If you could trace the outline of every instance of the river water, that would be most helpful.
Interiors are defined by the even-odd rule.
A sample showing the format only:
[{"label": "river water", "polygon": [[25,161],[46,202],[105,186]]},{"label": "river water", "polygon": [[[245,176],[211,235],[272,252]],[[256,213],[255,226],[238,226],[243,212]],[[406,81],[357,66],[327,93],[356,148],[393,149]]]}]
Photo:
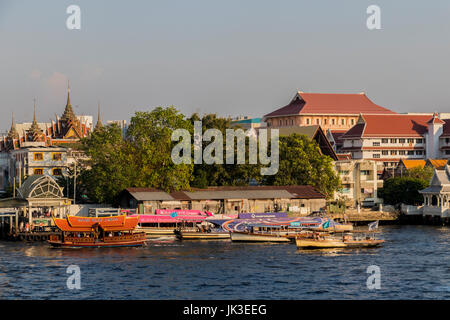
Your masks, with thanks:
[{"label": "river water", "polygon": [[[0,299],[450,299],[450,229],[446,227],[420,226],[381,226],[382,236],[386,241],[384,247],[368,249],[344,249],[299,251],[294,244],[260,244],[232,243],[228,241],[179,241],[169,238],[152,239],[145,248],[64,249],[51,248],[46,244],[0,242]],[[67,280],[71,275],[66,272],[69,265],[77,265],[80,269],[81,289],[67,289]],[[367,267],[376,264],[380,269],[380,289],[369,289],[366,284],[368,276]]]}]

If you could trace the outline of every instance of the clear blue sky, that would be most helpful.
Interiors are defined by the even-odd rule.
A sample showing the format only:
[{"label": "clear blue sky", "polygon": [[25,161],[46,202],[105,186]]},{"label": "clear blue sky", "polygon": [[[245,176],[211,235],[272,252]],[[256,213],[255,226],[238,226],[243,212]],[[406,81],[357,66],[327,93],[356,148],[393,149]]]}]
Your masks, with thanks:
[{"label": "clear blue sky", "polygon": [[[39,121],[46,121],[63,112],[66,96],[66,80],[70,79],[73,105],[77,114],[96,114],[97,101],[101,103],[103,119],[129,119],[136,110],[149,110],[156,106],[174,105],[187,115],[193,112],[260,116],[286,104],[298,89],[311,92],[357,93],[363,91],[376,103],[400,112],[450,112],[450,1],[386,1],[344,0],[340,1],[260,0],[238,0],[84,1],[10,1],[0,0],[0,130],[9,129],[11,112],[15,111],[17,122],[32,121],[33,98],[37,99]],[[382,30],[369,31],[366,27],[366,8],[372,4],[380,5]],[[81,6],[81,30],[67,30],[66,25],[66,9],[71,3]]]}]

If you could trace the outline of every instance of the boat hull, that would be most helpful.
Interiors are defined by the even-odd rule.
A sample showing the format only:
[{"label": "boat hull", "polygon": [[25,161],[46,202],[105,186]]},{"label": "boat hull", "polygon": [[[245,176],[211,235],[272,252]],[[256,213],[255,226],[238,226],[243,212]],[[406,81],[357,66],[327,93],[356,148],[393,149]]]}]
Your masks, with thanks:
[{"label": "boat hull", "polygon": [[295,241],[298,249],[303,249],[326,248],[354,248],[375,247],[380,246],[385,240],[372,240],[350,241],[344,241],[329,239],[321,240],[307,239],[297,238]]},{"label": "boat hull", "polygon": [[155,228],[143,227],[139,227],[135,229],[138,231],[145,232],[145,233],[147,237],[162,236],[172,236],[176,235],[174,233],[175,228]]},{"label": "boat hull", "polygon": [[230,234],[227,232],[208,232],[210,233],[204,232],[186,232],[182,231],[176,233],[177,237],[183,240],[213,240],[226,239],[230,239]]},{"label": "boat hull", "polygon": [[145,245],[145,240],[134,241],[120,242],[114,242],[108,243],[104,242],[82,243],[61,242],[59,241],[50,241],[49,239],[48,243],[52,245],[53,247],[66,248],[89,248],[112,247],[137,247]]},{"label": "boat hull", "polygon": [[234,242],[270,242],[285,243],[289,243],[291,240],[284,236],[272,234],[266,234],[268,235],[260,234],[255,234],[242,232],[238,232],[234,231],[235,232],[231,232],[231,240]]}]

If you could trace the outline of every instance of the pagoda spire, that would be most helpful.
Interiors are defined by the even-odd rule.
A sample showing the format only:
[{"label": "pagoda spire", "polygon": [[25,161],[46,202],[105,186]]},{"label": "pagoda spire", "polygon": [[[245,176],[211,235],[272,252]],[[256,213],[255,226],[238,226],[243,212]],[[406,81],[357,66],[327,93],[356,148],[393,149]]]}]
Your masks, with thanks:
[{"label": "pagoda spire", "polygon": [[19,135],[16,129],[14,114],[14,111],[12,114],[12,120],[11,127],[8,133],[8,139],[12,140],[14,139],[18,139],[19,137]]},{"label": "pagoda spire", "polygon": [[100,108],[100,104],[98,101],[98,119],[94,130],[97,130],[103,127],[103,125],[101,119]]},{"label": "pagoda spire", "polygon": [[73,111],[70,99],[70,83],[68,80],[68,88],[67,97],[67,101],[63,115],[62,114],[61,120],[66,121],[70,120],[74,120],[76,117]]},{"label": "pagoda spire", "polygon": [[34,115],[32,124],[29,130],[28,129],[29,140],[34,141],[43,141],[42,132],[37,122],[36,113],[36,99],[34,99]]}]

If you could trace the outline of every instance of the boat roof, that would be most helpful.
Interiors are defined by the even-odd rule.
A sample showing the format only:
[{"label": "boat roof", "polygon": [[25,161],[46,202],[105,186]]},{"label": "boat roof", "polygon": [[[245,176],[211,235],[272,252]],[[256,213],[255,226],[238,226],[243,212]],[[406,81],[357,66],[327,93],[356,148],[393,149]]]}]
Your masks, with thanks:
[{"label": "boat roof", "polygon": [[95,228],[100,227],[105,231],[129,231],[135,229],[137,225],[138,221],[138,217],[129,217],[122,215],[123,216],[100,217],[93,218],[89,217],[84,217],[68,216],[64,219],[58,218],[53,218],[56,225],[61,231],[72,232],[92,232]]}]

